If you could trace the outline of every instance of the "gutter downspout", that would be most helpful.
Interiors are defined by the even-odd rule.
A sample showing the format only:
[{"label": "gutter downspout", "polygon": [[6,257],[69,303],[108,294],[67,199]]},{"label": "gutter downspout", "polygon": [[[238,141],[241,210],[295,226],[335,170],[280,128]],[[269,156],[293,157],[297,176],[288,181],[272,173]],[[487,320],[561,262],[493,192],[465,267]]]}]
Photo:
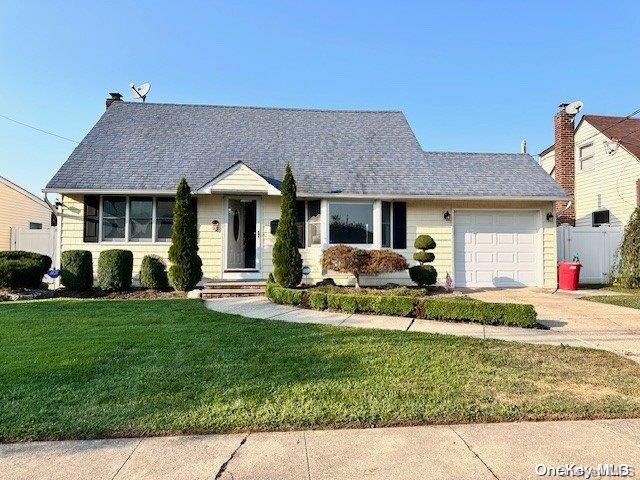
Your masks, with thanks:
[{"label": "gutter downspout", "polygon": [[[61,250],[62,228],[63,215],[62,214],[62,203],[60,206],[60,210],[48,200],[47,194],[45,191],[44,196],[44,200],[57,217],[56,246],[56,257],[55,268],[60,269],[61,267]],[[54,280],[54,289],[60,288],[60,276]]]}]

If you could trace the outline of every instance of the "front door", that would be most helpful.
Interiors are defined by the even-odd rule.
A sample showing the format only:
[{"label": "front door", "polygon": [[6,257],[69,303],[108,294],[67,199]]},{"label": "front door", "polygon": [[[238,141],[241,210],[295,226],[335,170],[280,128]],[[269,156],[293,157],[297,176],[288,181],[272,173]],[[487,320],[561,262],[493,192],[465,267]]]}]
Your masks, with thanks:
[{"label": "front door", "polygon": [[259,253],[260,238],[259,207],[259,199],[252,197],[228,197],[226,200],[225,255],[224,278],[234,279],[255,278],[260,278]]}]

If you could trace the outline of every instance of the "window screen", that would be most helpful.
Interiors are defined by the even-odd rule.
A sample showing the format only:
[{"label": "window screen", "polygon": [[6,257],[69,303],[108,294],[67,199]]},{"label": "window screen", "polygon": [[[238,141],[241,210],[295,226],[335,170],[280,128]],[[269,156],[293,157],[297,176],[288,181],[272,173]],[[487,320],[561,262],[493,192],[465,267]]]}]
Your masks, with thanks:
[{"label": "window screen", "polygon": [[153,219],[153,201],[152,197],[131,197],[129,209],[129,241],[152,241]]},{"label": "window screen", "polygon": [[171,197],[167,198],[156,198],[156,240],[169,240],[171,237],[171,233],[173,222],[173,218],[174,198]]},{"label": "window screen", "polygon": [[126,203],[126,197],[121,196],[103,197],[102,208],[102,241],[125,241]]}]

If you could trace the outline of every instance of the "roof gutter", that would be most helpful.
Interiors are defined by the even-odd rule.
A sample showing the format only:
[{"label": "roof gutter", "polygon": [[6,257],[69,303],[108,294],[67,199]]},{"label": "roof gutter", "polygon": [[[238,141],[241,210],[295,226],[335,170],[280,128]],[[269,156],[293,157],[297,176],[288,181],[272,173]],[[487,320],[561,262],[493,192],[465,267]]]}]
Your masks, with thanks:
[{"label": "roof gutter", "polygon": [[165,195],[163,194],[171,195],[175,195],[176,191],[175,189],[171,190],[137,190],[123,189],[119,190],[107,189],[68,189],[46,188],[41,190],[45,193],[72,194],[91,194],[114,195]]},{"label": "roof gutter", "polygon": [[[358,194],[342,192],[328,193],[316,193],[298,192],[297,196],[300,198],[348,198],[393,200],[402,199],[429,200],[464,201],[568,201],[572,199],[567,196],[467,196],[435,195],[377,194]],[[45,193],[74,194],[130,195],[175,195],[175,190],[137,190],[87,189],[56,189],[46,188],[42,190]],[[194,191],[193,194],[247,194],[251,195],[252,193],[235,191],[207,193],[209,192]],[[265,194],[265,192],[257,192],[254,194]]]},{"label": "roof gutter", "polygon": [[465,201],[567,201],[572,199],[566,196],[478,196],[424,195],[386,194],[382,195],[364,194],[336,193],[312,193],[300,192],[296,195],[301,198],[352,198],[373,199],[394,200],[405,199],[428,200]]}]

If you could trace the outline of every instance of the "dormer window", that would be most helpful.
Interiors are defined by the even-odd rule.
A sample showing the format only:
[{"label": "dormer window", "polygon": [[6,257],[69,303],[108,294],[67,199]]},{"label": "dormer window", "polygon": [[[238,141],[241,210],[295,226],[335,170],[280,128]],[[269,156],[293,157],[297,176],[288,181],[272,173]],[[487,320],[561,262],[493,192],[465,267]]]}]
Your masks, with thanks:
[{"label": "dormer window", "polygon": [[579,171],[581,172],[593,170],[594,166],[594,148],[593,143],[590,143],[579,147],[579,157],[578,155]]}]

